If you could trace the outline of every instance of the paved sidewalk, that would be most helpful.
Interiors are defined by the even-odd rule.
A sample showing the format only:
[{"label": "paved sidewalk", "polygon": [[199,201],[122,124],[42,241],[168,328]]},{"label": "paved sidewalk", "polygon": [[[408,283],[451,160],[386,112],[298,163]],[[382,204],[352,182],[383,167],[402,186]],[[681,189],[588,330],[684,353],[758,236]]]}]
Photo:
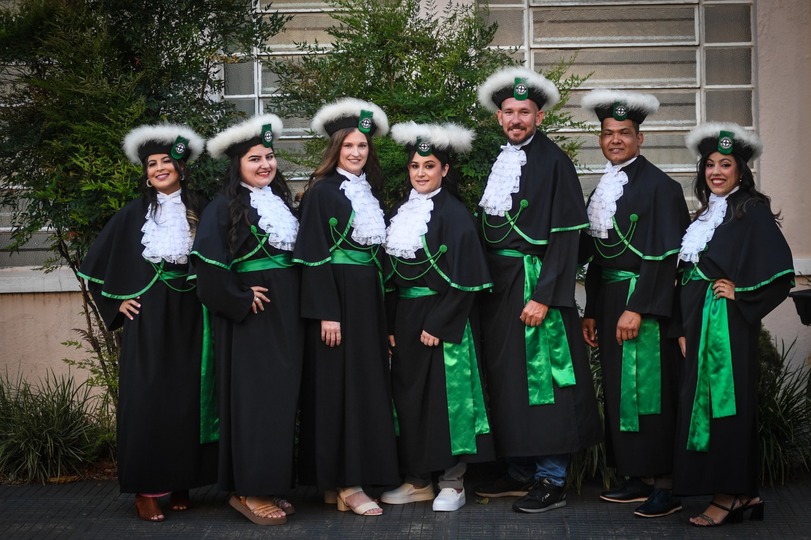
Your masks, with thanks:
[{"label": "paved sidewalk", "polygon": [[121,539],[128,538],[304,538],[308,539],[346,538],[413,539],[475,539],[594,538],[598,539],[659,538],[811,538],[811,474],[778,488],[764,488],[762,495],[766,503],[765,521],[723,526],[710,531],[691,527],[686,520],[704,509],[707,497],[684,499],[684,511],[663,518],[645,519],[633,517],[633,505],[610,504],[598,500],[600,488],[595,482],[585,485],[581,493],[568,492],[568,507],[541,514],[518,514],[511,511],[512,498],[491,499],[485,504],[477,500],[468,487],[468,504],[456,513],[434,513],[429,502],[397,506],[384,505],[384,516],[363,517],[341,512],[321,502],[313,488],[299,488],[289,497],[298,510],[284,526],[259,527],[251,523],[227,505],[227,496],[211,487],[191,491],[194,508],[184,513],[168,512],[164,523],[148,523],[136,519],[133,495],[119,495],[117,481],[86,481],[63,485],[0,486],[0,539],[33,538]]}]

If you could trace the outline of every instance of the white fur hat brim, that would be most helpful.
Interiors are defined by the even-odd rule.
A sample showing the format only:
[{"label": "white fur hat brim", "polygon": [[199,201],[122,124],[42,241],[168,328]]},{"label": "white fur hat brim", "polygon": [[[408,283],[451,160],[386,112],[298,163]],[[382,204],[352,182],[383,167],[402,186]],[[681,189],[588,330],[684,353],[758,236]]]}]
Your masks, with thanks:
[{"label": "white fur hat brim", "polygon": [[412,121],[395,124],[391,129],[391,138],[400,144],[407,146],[416,146],[418,141],[430,144],[432,148],[443,151],[452,151],[458,153],[463,153],[470,150],[475,136],[474,132],[458,124],[453,123],[435,124],[421,124]]},{"label": "white fur hat brim", "polygon": [[660,103],[654,95],[637,92],[602,89],[595,89],[584,96],[580,106],[585,110],[596,113],[600,120],[611,115],[611,111],[614,104],[621,103],[625,105],[629,112],[628,117],[640,123],[649,115],[658,111]]},{"label": "white fur hat brim", "polygon": [[311,127],[314,132],[323,137],[330,137],[333,125],[345,119],[349,121],[354,118],[356,127],[362,111],[370,111],[372,115],[373,128],[372,135],[385,136],[389,130],[388,118],[384,111],[373,103],[354,98],[343,98],[337,101],[324,106],[318,111],[312,120]]},{"label": "white fur hat brim", "polygon": [[190,128],[184,125],[172,124],[158,124],[154,125],[143,125],[130,131],[125,137],[122,144],[122,148],[127,158],[134,164],[142,165],[141,149],[147,145],[154,144],[170,147],[176,143],[178,137],[182,137],[188,141],[187,145],[190,152],[185,161],[189,163],[197,159],[202,153],[205,146],[205,140]]},{"label": "white fur hat brim", "polygon": [[279,117],[273,114],[265,114],[252,117],[228,128],[209,140],[207,146],[208,153],[215,159],[219,159],[227,156],[229,148],[244,143],[253,139],[261,137],[263,126],[270,124],[272,133],[273,141],[277,140],[281,135],[283,131],[283,122]]},{"label": "white fur hat brim", "polygon": [[733,153],[737,153],[734,147],[740,145],[747,151],[745,155],[746,161],[756,158],[761,155],[763,148],[762,142],[756,133],[746,130],[738,124],[726,122],[712,122],[699,125],[689,132],[685,138],[686,146],[694,155],[699,156],[703,155],[700,147],[705,146],[704,141],[712,140],[717,141],[721,131],[731,132],[734,136],[733,149]]},{"label": "white fur hat brim", "polygon": [[543,103],[538,105],[540,109],[547,109],[555,106],[560,100],[559,91],[553,83],[537,72],[523,67],[509,67],[500,70],[488,77],[478,90],[478,99],[480,104],[491,112],[497,112],[501,106],[501,102],[496,103],[495,96],[508,88],[511,96],[516,77],[523,79],[530,90],[530,99],[534,100],[531,96],[533,90],[543,97]]}]

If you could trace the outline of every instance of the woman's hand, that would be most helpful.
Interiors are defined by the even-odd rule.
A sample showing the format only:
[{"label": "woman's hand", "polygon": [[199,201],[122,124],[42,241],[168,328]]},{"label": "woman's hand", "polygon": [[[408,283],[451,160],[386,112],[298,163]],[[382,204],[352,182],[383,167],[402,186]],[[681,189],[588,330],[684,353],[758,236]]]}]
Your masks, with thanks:
[{"label": "woman's hand", "polygon": [[253,290],[254,296],[251,307],[253,313],[255,314],[259,311],[264,311],[264,303],[270,303],[270,300],[264,293],[268,291],[268,289],[264,287],[258,286],[252,286],[251,289]]},{"label": "woman's hand", "polygon": [[681,336],[678,338],[678,342],[682,357],[686,357],[686,338],[685,336]]},{"label": "woman's hand", "polygon": [[340,322],[336,321],[331,321],[321,320],[321,339],[327,346],[332,347],[339,346],[341,343],[341,331]]},{"label": "woman's hand", "polygon": [[730,300],[735,300],[735,284],[731,281],[727,279],[719,279],[714,282],[712,286],[713,291],[715,298],[726,298]]},{"label": "woman's hand", "polygon": [[420,340],[423,345],[431,347],[437,346],[439,344],[440,340],[427,332],[423,330],[420,337]]},{"label": "woman's hand", "polygon": [[134,320],[134,316],[139,314],[139,310],[141,306],[137,301],[141,298],[137,297],[134,299],[129,299],[122,302],[119,307],[118,311],[126,316],[130,320]]},{"label": "woman's hand", "polygon": [[582,328],[584,341],[591,347],[598,347],[598,343],[596,333],[596,320],[593,318],[583,318],[582,323]]}]

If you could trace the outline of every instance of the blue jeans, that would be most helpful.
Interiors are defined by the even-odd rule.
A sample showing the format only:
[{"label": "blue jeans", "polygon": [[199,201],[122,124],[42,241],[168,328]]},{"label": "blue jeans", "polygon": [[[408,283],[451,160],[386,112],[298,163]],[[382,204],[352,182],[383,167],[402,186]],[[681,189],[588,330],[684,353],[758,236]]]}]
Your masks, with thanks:
[{"label": "blue jeans", "polygon": [[567,469],[570,459],[570,454],[558,454],[552,455],[532,457],[519,457],[507,458],[508,468],[508,475],[514,479],[523,482],[529,482],[543,478],[547,478],[551,484],[560,487],[566,485]]}]

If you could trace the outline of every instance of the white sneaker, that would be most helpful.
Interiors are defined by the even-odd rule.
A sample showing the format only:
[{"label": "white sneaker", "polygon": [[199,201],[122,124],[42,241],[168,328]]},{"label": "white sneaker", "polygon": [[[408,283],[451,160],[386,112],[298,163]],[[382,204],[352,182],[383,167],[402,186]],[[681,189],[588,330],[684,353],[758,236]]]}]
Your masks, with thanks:
[{"label": "white sneaker", "polygon": [[406,504],[415,502],[432,500],[434,496],[433,486],[430,484],[422,488],[418,488],[409,483],[405,483],[393,490],[383,493],[381,497],[382,502],[388,504]]},{"label": "white sneaker", "polygon": [[465,494],[464,489],[460,492],[453,488],[443,488],[433,502],[433,511],[455,511],[465,505]]}]

